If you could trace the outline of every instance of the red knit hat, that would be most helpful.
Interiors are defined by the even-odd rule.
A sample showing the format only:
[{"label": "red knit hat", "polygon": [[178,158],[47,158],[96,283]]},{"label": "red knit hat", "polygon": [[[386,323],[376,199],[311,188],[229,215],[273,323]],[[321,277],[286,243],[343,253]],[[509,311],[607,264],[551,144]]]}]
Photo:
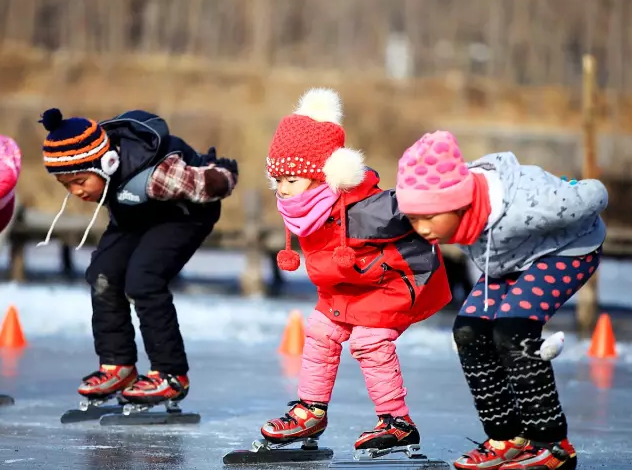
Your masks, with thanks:
[{"label": "red knit hat", "polygon": [[[296,110],[293,114],[282,119],[273,137],[266,161],[267,174],[271,181],[272,187],[276,188],[275,178],[286,176],[295,176],[327,183],[334,192],[339,192],[344,199],[344,192],[357,186],[363,181],[365,174],[364,158],[361,152],[344,147],[345,141],[345,132],[341,125],[342,115],[342,105],[339,95],[332,89],[315,88],[306,92],[300,99]],[[334,250],[334,259],[340,266],[349,267],[355,263],[355,252],[346,246],[346,216],[341,219],[341,246]],[[299,254],[291,250],[291,233],[286,228],[286,249],[277,254],[277,263],[281,269],[291,271],[296,270],[300,264]]]}]

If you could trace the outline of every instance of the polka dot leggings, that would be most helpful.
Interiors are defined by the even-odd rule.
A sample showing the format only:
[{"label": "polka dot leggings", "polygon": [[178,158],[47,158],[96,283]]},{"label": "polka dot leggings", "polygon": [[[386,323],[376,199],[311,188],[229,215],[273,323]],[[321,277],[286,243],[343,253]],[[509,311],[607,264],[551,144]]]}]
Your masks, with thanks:
[{"label": "polka dot leggings", "polygon": [[600,248],[590,254],[578,257],[560,256],[550,256],[544,257],[533,263],[529,269],[500,278],[488,278],[488,308],[485,312],[485,298],[484,275],[475,285],[458,315],[478,317],[484,319],[492,319],[518,317],[547,322],[554,313],[576,292],[582,287],[593,274],[599,265],[602,250]]}]

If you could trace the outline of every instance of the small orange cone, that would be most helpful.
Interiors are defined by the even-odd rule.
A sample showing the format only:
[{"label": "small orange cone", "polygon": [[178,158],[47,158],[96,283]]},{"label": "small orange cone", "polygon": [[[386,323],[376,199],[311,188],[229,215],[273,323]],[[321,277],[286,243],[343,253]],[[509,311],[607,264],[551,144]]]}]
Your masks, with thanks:
[{"label": "small orange cone", "polygon": [[610,318],[608,314],[602,313],[599,318],[593,334],[592,341],[588,354],[589,357],[602,359],[617,358],[616,347],[616,342]]},{"label": "small orange cone", "polygon": [[24,347],[27,345],[18,316],[17,310],[14,306],[10,306],[7,312],[0,330],[0,347],[5,348],[19,349]]},{"label": "small orange cone", "polygon": [[283,354],[294,356],[298,356],[302,355],[305,339],[304,327],[302,314],[297,310],[293,310],[289,316],[278,351]]}]

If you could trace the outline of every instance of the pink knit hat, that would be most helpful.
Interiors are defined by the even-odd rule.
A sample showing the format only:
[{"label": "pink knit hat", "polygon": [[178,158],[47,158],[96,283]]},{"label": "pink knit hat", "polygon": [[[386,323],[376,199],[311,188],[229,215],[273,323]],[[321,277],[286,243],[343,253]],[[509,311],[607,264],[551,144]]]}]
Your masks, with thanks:
[{"label": "pink knit hat", "polygon": [[399,162],[397,178],[396,195],[400,211],[407,214],[435,214],[448,212],[462,208],[470,204],[473,200],[474,184],[473,177],[461,155],[456,139],[451,133],[444,131],[437,131],[430,134],[426,134],[418,141],[405,151]]}]

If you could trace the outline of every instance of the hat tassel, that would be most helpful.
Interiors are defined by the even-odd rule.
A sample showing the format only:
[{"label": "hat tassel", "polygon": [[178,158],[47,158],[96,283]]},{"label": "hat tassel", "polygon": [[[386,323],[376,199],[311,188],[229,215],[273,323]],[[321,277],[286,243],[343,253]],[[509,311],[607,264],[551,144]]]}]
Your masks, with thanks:
[{"label": "hat tassel", "polygon": [[277,255],[277,264],[281,270],[288,271],[296,271],[300,265],[300,258],[299,254],[291,249],[291,235],[290,231],[286,228],[285,230],[286,234],[286,248],[280,251]]},{"label": "hat tassel", "polygon": [[344,199],[344,192],[341,195],[341,246],[334,248],[333,258],[334,262],[340,267],[345,268],[350,268],[354,266],[356,258],[355,251],[351,248],[346,246],[347,231],[346,228],[346,207]]}]

